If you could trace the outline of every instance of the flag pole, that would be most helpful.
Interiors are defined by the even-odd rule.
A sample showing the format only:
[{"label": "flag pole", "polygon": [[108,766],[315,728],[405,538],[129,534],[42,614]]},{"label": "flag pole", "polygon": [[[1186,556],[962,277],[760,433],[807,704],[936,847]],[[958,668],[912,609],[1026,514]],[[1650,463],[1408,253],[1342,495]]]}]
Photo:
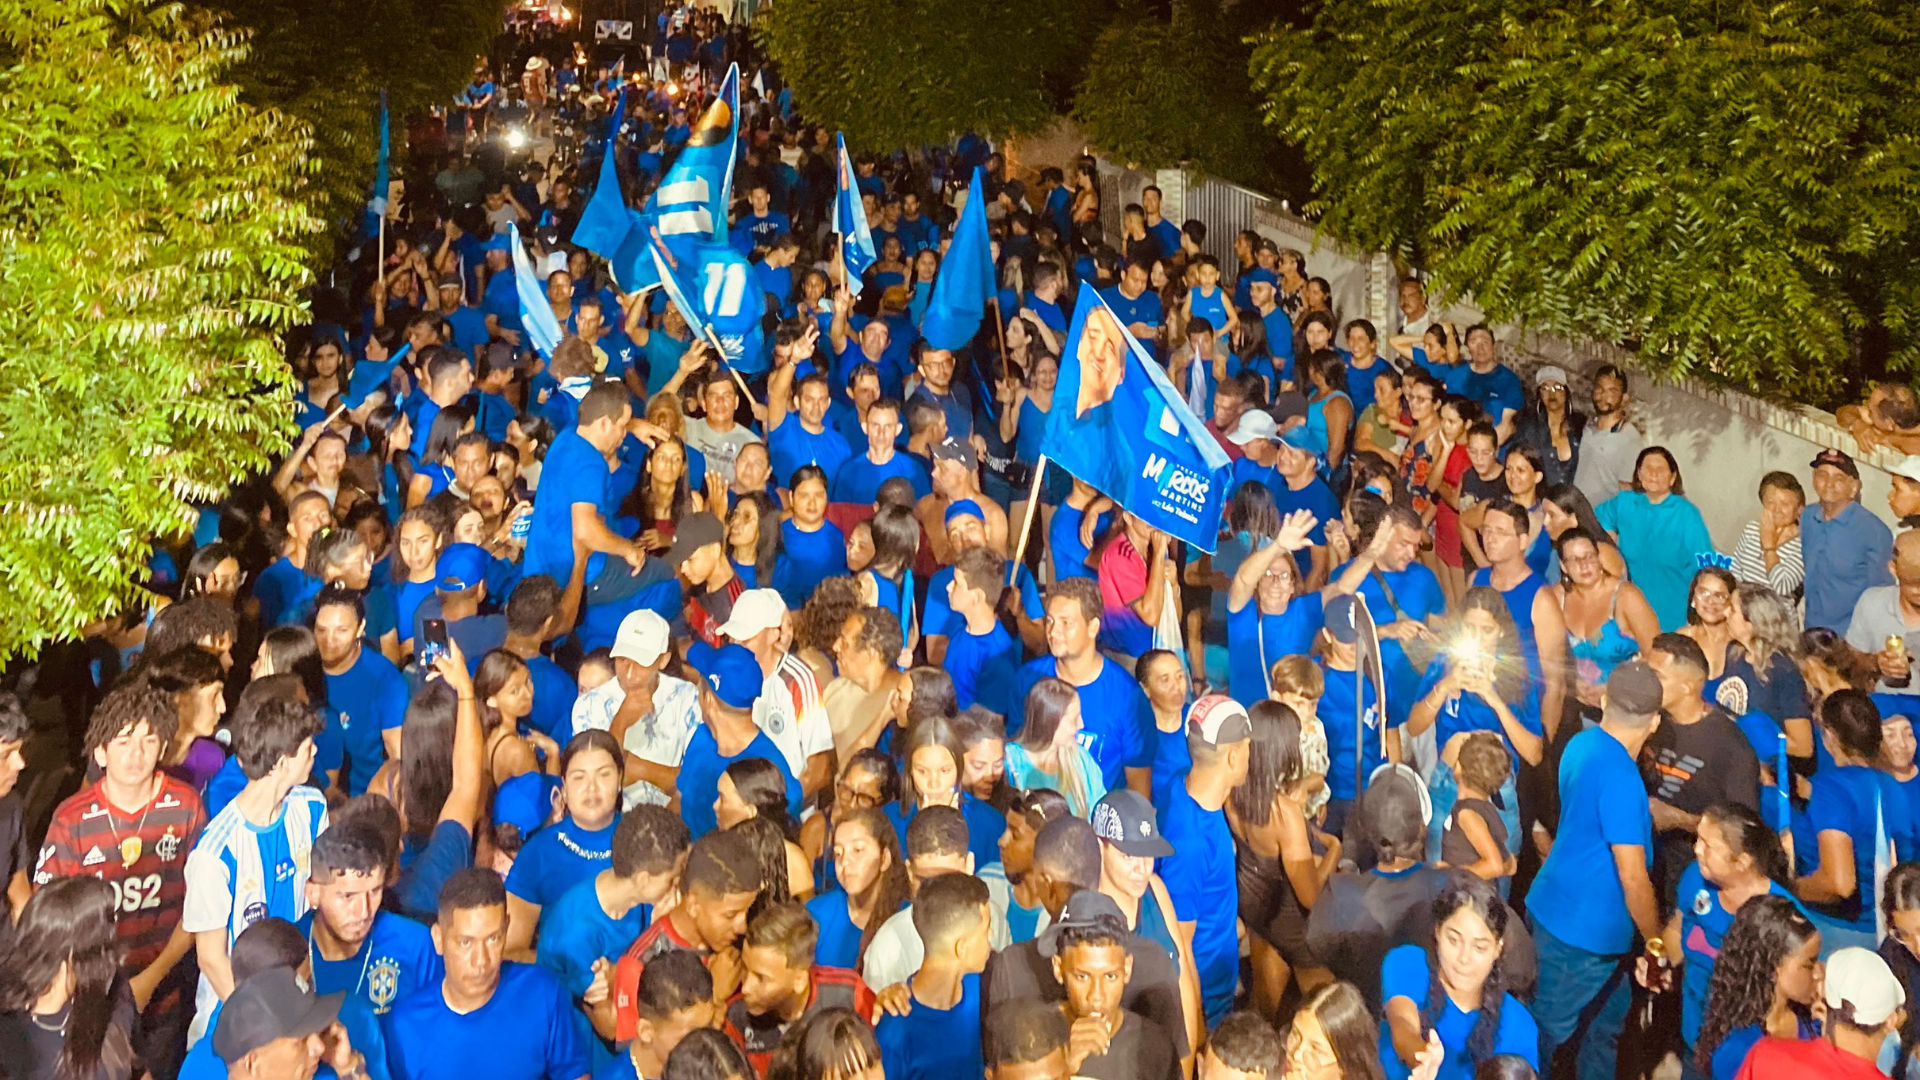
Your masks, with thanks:
[{"label": "flag pole", "polygon": [[378,235],[378,251],[376,271],[376,281],[384,291],[385,264],[384,260],[385,246],[386,220],[385,206],[383,197],[380,208],[377,231]]},{"label": "flag pole", "polygon": [[1008,584],[1012,585],[1017,579],[1018,569],[1022,564],[1033,521],[1039,506],[1038,499],[1047,464],[1047,456],[1041,453],[1034,467],[1034,473],[1031,481],[1026,508],[1022,521],[1013,558],[1009,568]]},{"label": "flag pole", "polygon": [[[750,413],[754,399],[750,390],[739,372],[726,362],[724,348],[709,324],[704,330],[708,342],[715,351],[715,364],[726,370],[732,377],[744,399],[749,403]],[[750,431],[754,425],[751,420],[749,425]]]}]

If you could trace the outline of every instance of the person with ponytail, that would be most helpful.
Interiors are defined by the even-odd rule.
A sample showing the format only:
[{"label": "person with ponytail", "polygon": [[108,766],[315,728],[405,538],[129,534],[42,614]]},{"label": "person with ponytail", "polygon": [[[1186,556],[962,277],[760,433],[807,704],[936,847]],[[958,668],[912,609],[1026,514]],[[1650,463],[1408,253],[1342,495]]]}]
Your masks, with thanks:
[{"label": "person with ponytail", "polygon": [[22,1080],[130,1080],[135,1060],[130,1036],[136,1020],[134,999],[121,973],[115,934],[116,890],[106,882],[90,876],[60,877],[39,889],[25,905],[4,954],[0,954],[0,1073]]},{"label": "person with ponytail", "polygon": [[1511,913],[1489,881],[1458,873],[1433,902],[1433,944],[1404,944],[1390,951],[1382,965],[1381,988],[1385,1017],[1380,1027],[1380,1058],[1388,1080],[1405,1080],[1429,1049],[1430,1034],[1437,1037],[1446,1054],[1437,1075],[1445,1080],[1467,1080],[1480,1062],[1502,1054],[1517,1055],[1538,1066],[1538,1029],[1526,1008],[1510,991],[1502,936]]},{"label": "person with ponytail", "polygon": [[[1888,874],[1882,899],[1887,931],[1877,951],[1904,988],[1908,1002],[1920,1001],[1920,863],[1906,862],[1898,865]],[[1920,1078],[1920,1009],[1909,1009],[1898,1033],[1898,1051],[1886,1073],[1897,1080]]]},{"label": "person with ponytail", "polygon": [[[1666,954],[1680,969],[1682,1011],[1681,1032],[1684,1044],[1694,1046],[1700,1031],[1709,983],[1730,927],[1741,908],[1756,898],[1769,895],[1793,898],[1785,883],[1791,882],[1791,869],[1777,834],[1751,808],[1720,802],[1702,812],[1693,847],[1696,858],[1678,876],[1675,910],[1662,936]],[[1643,971],[1638,980],[1645,986],[1649,979]]]},{"label": "person with ponytail", "polygon": [[1764,1037],[1811,1039],[1819,1036],[1810,1010],[1820,983],[1821,932],[1788,897],[1760,896],[1743,905],[1727,932],[1708,985],[1703,1016],[1693,1051],[1693,1067],[1715,1080],[1733,1080],[1751,1048]]}]

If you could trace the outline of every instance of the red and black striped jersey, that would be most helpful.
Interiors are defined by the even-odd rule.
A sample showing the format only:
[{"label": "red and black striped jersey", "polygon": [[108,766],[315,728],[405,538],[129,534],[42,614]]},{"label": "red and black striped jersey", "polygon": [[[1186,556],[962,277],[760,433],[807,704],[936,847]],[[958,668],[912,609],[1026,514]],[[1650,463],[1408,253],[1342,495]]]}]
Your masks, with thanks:
[{"label": "red and black striped jersey", "polygon": [[794,1023],[819,1010],[834,1007],[850,1008],[870,1025],[873,1021],[874,995],[854,970],[844,968],[815,965],[810,969],[810,999],[799,1017],[793,1021],[751,1015],[743,997],[736,994],[728,1004],[725,1020],[725,1031],[744,1051],[756,1075],[764,1077],[773,1053],[787,1029]]},{"label": "red and black striped jersey", "polygon": [[710,951],[686,940],[673,930],[669,914],[662,914],[634,941],[616,962],[613,986],[616,1020],[616,1039],[621,1042],[633,1039],[637,1033],[637,1001],[640,978],[646,964],[654,957],[673,950],[686,950],[698,953],[704,963]]},{"label": "red and black striped jersey", "polygon": [[127,971],[141,971],[159,955],[180,920],[186,891],[185,872],[187,856],[207,821],[201,799],[188,784],[163,773],[152,802],[129,813],[111,804],[104,793],[104,781],[96,782],[63,802],[56,810],[36,863],[34,883],[42,886],[57,877],[92,875],[113,885],[118,906],[116,934],[126,953],[123,962]]}]

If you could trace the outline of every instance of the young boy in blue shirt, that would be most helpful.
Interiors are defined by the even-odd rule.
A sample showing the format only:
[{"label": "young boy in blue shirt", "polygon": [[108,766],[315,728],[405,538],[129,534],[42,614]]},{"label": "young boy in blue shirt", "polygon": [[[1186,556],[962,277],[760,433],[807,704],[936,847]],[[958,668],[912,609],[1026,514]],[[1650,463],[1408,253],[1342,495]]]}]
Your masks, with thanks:
[{"label": "young boy in blue shirt", "polygon": [[[1658,905],[1649,873],[1653,852],[1652,820],[1646,789],[1635,758],[1659,723],[1663,693],[1659,677],[1647,663],[1635,660],[1617,666],[1607,680],[1601,726],[1575,734],[1564,751],[1559,768],[1562,814],[1554,843],[1530,890],[1528,907],[1538,959],[1538,992],[1532,1009],[1541,1034],[1542,1066],[1582,1025],[1583,1014],[1593,1013],[1583,1044],[1565,1048],[1577,1058],[1580,1076],[1612,1076],[1617,1042],[1630,999],[1625,981],[1611,979],[1636,937],[1649,941],[1661,935]],[[1612,982],[1612,993],[1594,1010],[1595,1000]]]},{"label": "young boy in blue shirt", "polygon": [[949,873],[923,882],[911,905],[911,918],[925,950],[919,971],[908,981],[909,997],[906,1014],[885,1016],[874,1028],[887,1080],[973,1080],[983,1075],[980,976],[990,955],[990,894],[985,882],[971,875]]},{"label": "young boy in blue shirt", "polygon": [[612,841],[612,865],[567,890],[558,901],[542,910],[537,941],[537,961],[557,975],[571,996],[581,1003],[597,1035],[611,1042],[616,1027],[611,995],[607,992],[614,960],[650,924],[654,907],[677,889],[692,838],[677,814],[665,807],[641,804],[626,814],[615,828]]},{"label": "young boy in blue shirt", "polygon": [[557,977],[543,967],[503,961],[501,946],[507,927],[506,894],[498,874],[489,868],[469,867],[451,876],[441,893],[437,922],[430,933],[447,969],[440,983],[402,1001],[382,1019],[393,1080],[580,1080],[590,1073],[590,1040],[586,1019],[577,1012]]},{"label": "young boy in blue shirt", "polygon": [[952,612],[963,622],[957,632],[948,635],[942,666],[953,679],[957,708],[964,709],[980,700],[983,693],[993,694],[995,699],[987,703],[997,711],[1002,711],[997,688],[1011,686],[1020,667],[1021,648],[997,618],[998,603],[1005,590],[1005,559],[989,547],[977,547],[962,552],[953,567],[947,597]]}]

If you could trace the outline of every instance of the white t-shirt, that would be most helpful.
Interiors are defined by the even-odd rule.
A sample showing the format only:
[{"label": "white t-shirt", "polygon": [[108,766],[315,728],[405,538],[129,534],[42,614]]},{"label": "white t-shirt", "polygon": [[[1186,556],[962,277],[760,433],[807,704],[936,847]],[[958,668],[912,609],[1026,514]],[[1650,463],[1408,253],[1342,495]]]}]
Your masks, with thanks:
[{"label": "white t-shirt", "polygon": [[[913,924],[910,905],[888,919],[875,933],[861,962],[862,977],[868,986],[877,990],[905,981],[917,973],[924,960],[924,944]],[[1003,873],[999,873],[999,863],[989,865],[991,872],[977,875],[989,886],[990,939],[991,950],[997,952],[1011,944],[1006,914],[1011,894]]]},{"label": "white t-shirt", "polygon": [[[650,711],[627,728],[622,747],[643,760],[668,767],[679,767],[693,731],[701,722],[698,689],[690,682],[663,674],[658,677]],[[609,730],[613,718],[625,700],[625,691],[615,677],[577,697],[572,714],[573,730]],[[642,779],[623,789],[623,806],[628,809],[641,804],[668,806],[673,795]]]},{"label": "white t-shirt", "polygon": [[780,750],[793,776],[803,778],[809,756],[833,750],[833,732],[821,699],[821,691],[812,668],[792,653],[783,655],[773,674],[766,676],[760,697],[755,702],[753,716],[756,724]]}]

